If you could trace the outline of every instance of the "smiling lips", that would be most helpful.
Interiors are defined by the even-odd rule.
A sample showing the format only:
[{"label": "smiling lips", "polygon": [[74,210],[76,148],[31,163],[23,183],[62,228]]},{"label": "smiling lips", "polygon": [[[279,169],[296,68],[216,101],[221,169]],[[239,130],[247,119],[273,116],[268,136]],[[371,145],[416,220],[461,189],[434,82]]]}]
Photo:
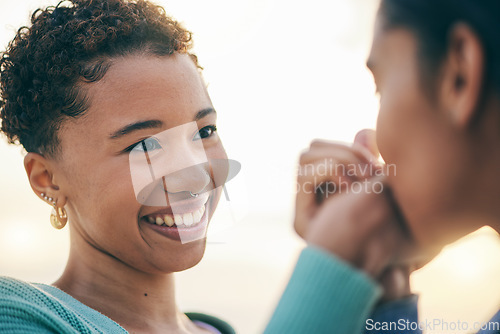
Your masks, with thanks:
[{"label": "smiling lips", "polygon": [[180,214],[152,214],[145,217],[149,223],[154,224],[161,226],[165,226],[172,227],[174,226],[183,228],[190,227],[199,223],[205,212],[205,205],[202,205],[201,207],[191,212],[184,213]]}]

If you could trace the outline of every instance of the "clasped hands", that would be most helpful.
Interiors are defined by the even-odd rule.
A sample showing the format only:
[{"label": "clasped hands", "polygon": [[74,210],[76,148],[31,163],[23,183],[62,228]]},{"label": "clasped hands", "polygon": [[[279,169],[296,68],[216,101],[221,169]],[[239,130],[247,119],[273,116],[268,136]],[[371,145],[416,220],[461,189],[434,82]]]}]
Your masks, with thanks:
[{"label": "clasped hands", "polygon": [[411,237],[411,232],[398,211],[397,205],[392,197],[387,172],[379,160],[374,130],[362,130],[357,134],[353,145],[349,146],[325,141],[313,141],[308,149],[301,154],[298,168],[296,206],[294,226],[298,234],[311,245],[321,248],[335,255],[378,281],[384,290],[383,300],[391,300],[405,297],[410,294],[409,276],[411,272],[425,263]]}]

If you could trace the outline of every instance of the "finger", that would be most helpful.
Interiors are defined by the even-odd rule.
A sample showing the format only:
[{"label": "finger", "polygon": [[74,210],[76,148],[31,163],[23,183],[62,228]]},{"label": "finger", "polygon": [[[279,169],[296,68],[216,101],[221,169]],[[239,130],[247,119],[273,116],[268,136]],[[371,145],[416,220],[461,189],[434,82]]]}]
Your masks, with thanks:
[{"label": "finger", "polygon": [[361,163],[351,149],[344,148],[340,149],[321,148],[309,151],[301,155],[299,168],[297,172],[297,189],[312,195],[317,191],[320,186],[326,183],[331,183],[336,185],[347,182],[351,182],[351,179],[356,179],[370,173],[370,169],[366,163]]},{"label": "finger", "polygon": [[339,193],[345,193],[347,188],[351,185],[354,179],[349,177],[332,175],[327,174],[318,176],[308,175],[300,175],[297,177],[297,181],[294,226],[297,233],[302,237],[304,236],[310,221],[316,214],[323,201]]},{"label": "finger", "polygon": [[327,175],[320,176],[298,176],[296,187],[296,196],[295,211],[294,226],[297,233],[302,237],[304,237],[304,233],[310,221],[316,214],[322,202],[334,195],[340,193],[347,193],[347,188],[352,184],[353,179],[346,177],[338,177]]},{"label": "finger", "polygon": [[303,152],[304,155],[313,154],[316,152],[327,152],[327,157],[335,157],[339,159],[346,156],[343,154],[337,152],[342,151],[347,151],[351,157],[343,159],[348,163],[367,163],[371,164],[379,170],[382,166],[378,157],[378,152],[375,141],[374,132],[372,136],[368,134],[369,137],[373,137],[373,139],[368,139],[376,146],[371,151],[363,145],[359,144],[348,145],[335,143],[331,143],[326,141],[318,140],[313,141],[309,149]]},{"label": "finger", "polygon": [[303,152],[300,156],[299,163],[304,164],[312,162],[316,160],[333,159],[341,162],[350,163],[369,163],[371,156],[367,156],[362,150],[366,150],[364,148],[358,149],[347,146],[341,145],[332,145],[330,146],[321,146],[313,147]]},{"label": "finger", "polygon": [[378,166],[371,164],[369,160],[358,151],[350,148],[346,149],[335,149],[323,148],[321,149],[316,149],[302,154],[299,163],[299,174],[304,175],[313,175],[317,176],[326,174],[340,176],[346,176],[358,178],[365,178],[380,174]]},{"label": "finger", "polygon": [[[308,151],[313,151],[317,149],[324,149],[324,148],[328,149],[353,150],[352,144],[344,142],[334,141],[329,141],[321,139],[314,139],[311,143]],[[367,155],[366,148],[359,150],[357,149],[363,147],[360,144],[355,150],[358,155],[359,159],[368,161],[372,158],[371,154]]]},{"label": "finger", "polygon": [[318,209],[318,205],[316,201],[316,188],[323,179],[319,180],[311,176],[304,175],[300,175],[297,177],[296,192],[295,214],[294,221],[294,227],[299,236],[304,237],[310,220],[314,217]]},{"label": "finger", "polygon": [[311,147],[331,146],[345,146],[349,147],[350,146],[348,142],[337,141],[333,140],[328,140],[316,138],[311,141],[310,146]]}]

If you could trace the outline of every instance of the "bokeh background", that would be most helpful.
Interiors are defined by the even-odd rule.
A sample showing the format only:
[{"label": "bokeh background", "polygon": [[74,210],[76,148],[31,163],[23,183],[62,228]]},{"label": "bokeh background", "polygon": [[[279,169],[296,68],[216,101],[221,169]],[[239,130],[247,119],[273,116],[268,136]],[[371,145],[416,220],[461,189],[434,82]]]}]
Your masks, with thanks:
[{"label": "bokeh background", "polygon": [[[372,77],[364,65],[369,50],[378,0],[311,0],[306,2],[293,0],[157,0],[167,11],[194,32],[195,50],[199,57],[213,102],[219,114],[218,127],[229,155],[243,164],[242,172],[229,188],[231,201],[222,205],[222,212],[215,220],[231,220],[230,227],[210,237],[205,258],[197,267],[177,275],[178,302],[182,310],[202,311],[220,316],[232,323],[239,333],[256,333],[262,330],[284,288],[297,257],[304,244],[294,233],[292,226],[294,194],[294,178],[298,154],[315,137],[350,142],[359,129],[375,127],[378,105]],[[446,248],[433,262],[411,275],[413,290],[420,295],[420,319],[441,319],[445,321],[486,321],[499,308],[500,294],[500,244],[497,234],[488,228],[484,228]],[[51,283],[62,273],[69,249],[68,230],[52,230],[49,221],[50,207],[34,196],[27,181],[23,166],[23,152],[19,147],[9,146],[2,139],[0,148],[0,274],[36,282]],[[3,50],[19,26],[28,22],[31,12],[38,7],[57,3],[44,0],[9,1],[0,0],[0,46]]]}]

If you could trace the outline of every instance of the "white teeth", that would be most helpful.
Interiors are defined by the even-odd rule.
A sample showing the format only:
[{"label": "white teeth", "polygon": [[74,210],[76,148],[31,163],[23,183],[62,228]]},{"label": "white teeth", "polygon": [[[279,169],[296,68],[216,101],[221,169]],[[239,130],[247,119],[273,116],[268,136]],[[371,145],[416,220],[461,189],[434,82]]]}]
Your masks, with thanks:
[{"label": "white teeth", "polygon": [[202,210],[200,209],[192,213],[194,223],[198,223],[200,220],[202,216]]},{"label": "white teeth", "polygon": [[194,221],[193,222],[193,217],[192,213],[187,213],[182,215],[183,217],[183,221],[186,226],[190,226],[193,225]]},{"label": "white teeth", "polygon": [[164,224],[167,226],[172,227],[174,224],[181,227],[188,227],[199,223],[205,212],[205,206],[202,207],[195,211],[191,213],[179,214],[169,215],[171,214],[167,214],[160,216],[155,217],[150,216],[146,218],[150,223],[155,224],[155,223],[160,226]]},{"label": "white teeth", "polygon": [[175,213],[174,218],[175,224],[178,226],[183,224],[183,222],[182,215],[176,214]]},{"label": "white teeth", "polygon": [[165,215],[164,217],[164,221],[167,226],[172,227],[174,224],[174,218],[173,218],[169,215]]},{"label": "white teeth", "polygon": [[201,218],[203,215],[205,211],[205,206],[202,206],[201,208],[194,212],[193,213],[194,222],[197,223],[201,220]]}]

